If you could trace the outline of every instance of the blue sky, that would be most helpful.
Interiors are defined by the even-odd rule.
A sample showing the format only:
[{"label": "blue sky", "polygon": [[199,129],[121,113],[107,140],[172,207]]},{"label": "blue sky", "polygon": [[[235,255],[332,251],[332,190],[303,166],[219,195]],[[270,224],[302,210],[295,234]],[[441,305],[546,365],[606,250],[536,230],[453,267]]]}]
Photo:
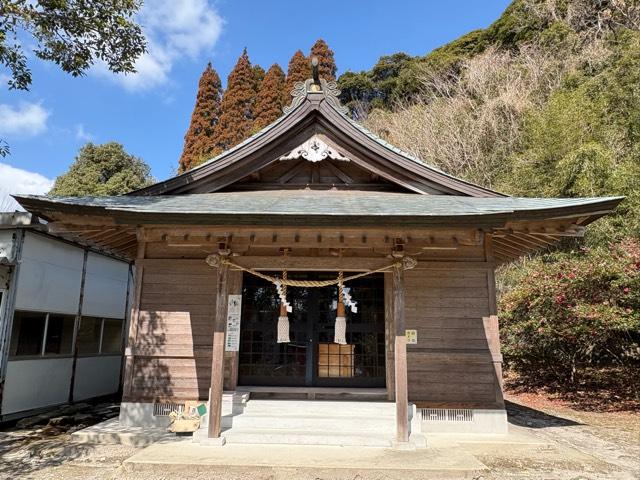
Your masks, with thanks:
[{"label": "blue sky", "polygon": [[[34,84],[29,92],[0,90],[0,136],[10,144],[12,155],[0,160],[0,189],[14,193],[42,193],[48,189],[53,178],[65,172],[80,147],[87,141],[99,143],[114,141],[122,143],[129,152],[141,157],[151,166],[153,175],[160,181],[174,174],[193,106],[198,79],[207,61],[211,61],[224,81],[245,45],[252,62],[267,68],[276,61],[285,69],[291,55],[299,48],[306,53],[317,38],[323,37],[334,51],[339,73],[371,68],[380,56],[402,51],[419,56],[469,31],[489,26],[511,2],[507,0],[409,0],[405,1],[361,0],[326,0],[319,2],[245,0],[147,0],[139,17],[150,43],[149,54],[139,61],[138,74],[126,77],[113,75],[98,66],[79,79],[60,72],[57,66],[31,58]],[[0,69],[0,80],[6,79],[7,72]]]}]

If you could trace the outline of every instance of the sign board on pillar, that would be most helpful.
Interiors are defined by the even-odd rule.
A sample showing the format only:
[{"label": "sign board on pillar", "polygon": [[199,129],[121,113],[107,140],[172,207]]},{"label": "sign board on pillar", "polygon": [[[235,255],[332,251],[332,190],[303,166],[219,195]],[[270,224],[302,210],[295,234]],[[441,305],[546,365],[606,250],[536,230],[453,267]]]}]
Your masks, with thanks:
[{"label": "sign board on pillar", "polygon": [[417,344],[418,337],[417,332],[418,331],[414,329],[412,330],[405,330],[406,343],[409,344]]},{"label": "sign board on pillar", "polygon": [[227,321],[226,332],[225,351],[230,352],[236,352],[239,350],[240,336],[241,308],[242,295],[234,295],[228,295]]}]

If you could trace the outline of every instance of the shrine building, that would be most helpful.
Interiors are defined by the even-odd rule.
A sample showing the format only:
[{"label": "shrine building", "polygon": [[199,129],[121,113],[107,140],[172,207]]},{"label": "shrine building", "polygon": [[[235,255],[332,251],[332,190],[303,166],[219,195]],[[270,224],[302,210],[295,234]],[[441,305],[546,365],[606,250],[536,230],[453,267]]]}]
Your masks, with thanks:
[{"label": "shrine building", "polygon": [[169,413],[200,402],[208,407],[197,436],[204,442],[421,445],[431,432],[506,433],[507,423],[503,393],[495,273],[497,266],[553,245],[565,237],[581,236],[588,224],[614,210],[622,198],[514,198],[453,177],[387,143],[349,118],[337,98],[336,83],[316,78],[298,84],[284,116],[246,140],[190,171],[121,197],[79,197],[15,196],[25,209],[48,221],[49,230],[136,262],[124,363],[123,395],[120,418],[123,425],[150,426],[166,425]]}]

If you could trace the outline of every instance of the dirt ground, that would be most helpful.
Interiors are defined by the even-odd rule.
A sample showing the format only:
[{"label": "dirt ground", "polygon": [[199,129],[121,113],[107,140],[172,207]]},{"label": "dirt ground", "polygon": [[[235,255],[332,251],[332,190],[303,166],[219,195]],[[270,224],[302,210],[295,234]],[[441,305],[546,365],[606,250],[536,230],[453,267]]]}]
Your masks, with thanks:
[{"label": "dirt ground", "polygon": [[[557,401],[534,395],[513,395],[508,398],[508,411],[511,431],[524,433],[541,441],[537,443],[497,443],[482,441],[461,444],[455,448],[462,448],[488,467],[486,470],[447,475],[446,478],[466,478],[477,480],[640,480],[640,414],[631,412],[613,412],[599,413],[578,411]],[[336,474],[270,470],[254,471],[250,469],[216,472],[187,467],[174,471],[158,465],[149,466],[141,470],[131,469],[123,462],[142,449],[128,446],[75,444],[71,440],[70,432],[117,414],[117,406],[113,404],[84,405],[79,408],[52,412],[39,418],[34,426],[25,421],[19,426],[6,427],[0,431],[0,478],[53,479],[145,479],[204,478],[267,480],[306,478],[311,480],[389,478],[386,472],[355,474]],[[442,475],[426,471],[410,478],[441,479]]]}]

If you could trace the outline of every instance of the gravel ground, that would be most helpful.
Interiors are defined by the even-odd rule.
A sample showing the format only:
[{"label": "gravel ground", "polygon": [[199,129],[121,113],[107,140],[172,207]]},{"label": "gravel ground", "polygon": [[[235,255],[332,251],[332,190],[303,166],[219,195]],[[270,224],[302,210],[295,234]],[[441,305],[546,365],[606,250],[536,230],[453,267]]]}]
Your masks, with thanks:
[{"label": "gravel ground", "polygon": [[[545,445],[513,444],[466,443],[458,446],[470,453],[487,466],[488,471],[447,476],[447,478],[467,478],[478,480],[640,480],[640,415],[631,412],[597,413],[576,411],[566,406],[542,400],[534,396],[518,396],[509,398],[508,410],[511,428],[542,440]],[[55,479],[73,480],[78,479],[201,479],[210,478],[268,480],[307,478],[311,480],[331,480],[335,479],[362,480],[369,478],[381,480],[389,477],[383,472],[371,472],[361,475],[319,472],[297,472],[290,469],[253,471],[249,468],[215,472],[201,468],[170,470],[161,466],[148,466],[140,470],[130,468],[122,464],[140,448],[116,445],[90,445],[73,443],[70,436],[71,432],[115,415],[118,411],[115,404],[82,405],[55,410],[39,417],[35,425],[28,421],[0,431],[0,478]],[[418,478],[443,478],[441,474],[435,476],[427,472]]]}]

